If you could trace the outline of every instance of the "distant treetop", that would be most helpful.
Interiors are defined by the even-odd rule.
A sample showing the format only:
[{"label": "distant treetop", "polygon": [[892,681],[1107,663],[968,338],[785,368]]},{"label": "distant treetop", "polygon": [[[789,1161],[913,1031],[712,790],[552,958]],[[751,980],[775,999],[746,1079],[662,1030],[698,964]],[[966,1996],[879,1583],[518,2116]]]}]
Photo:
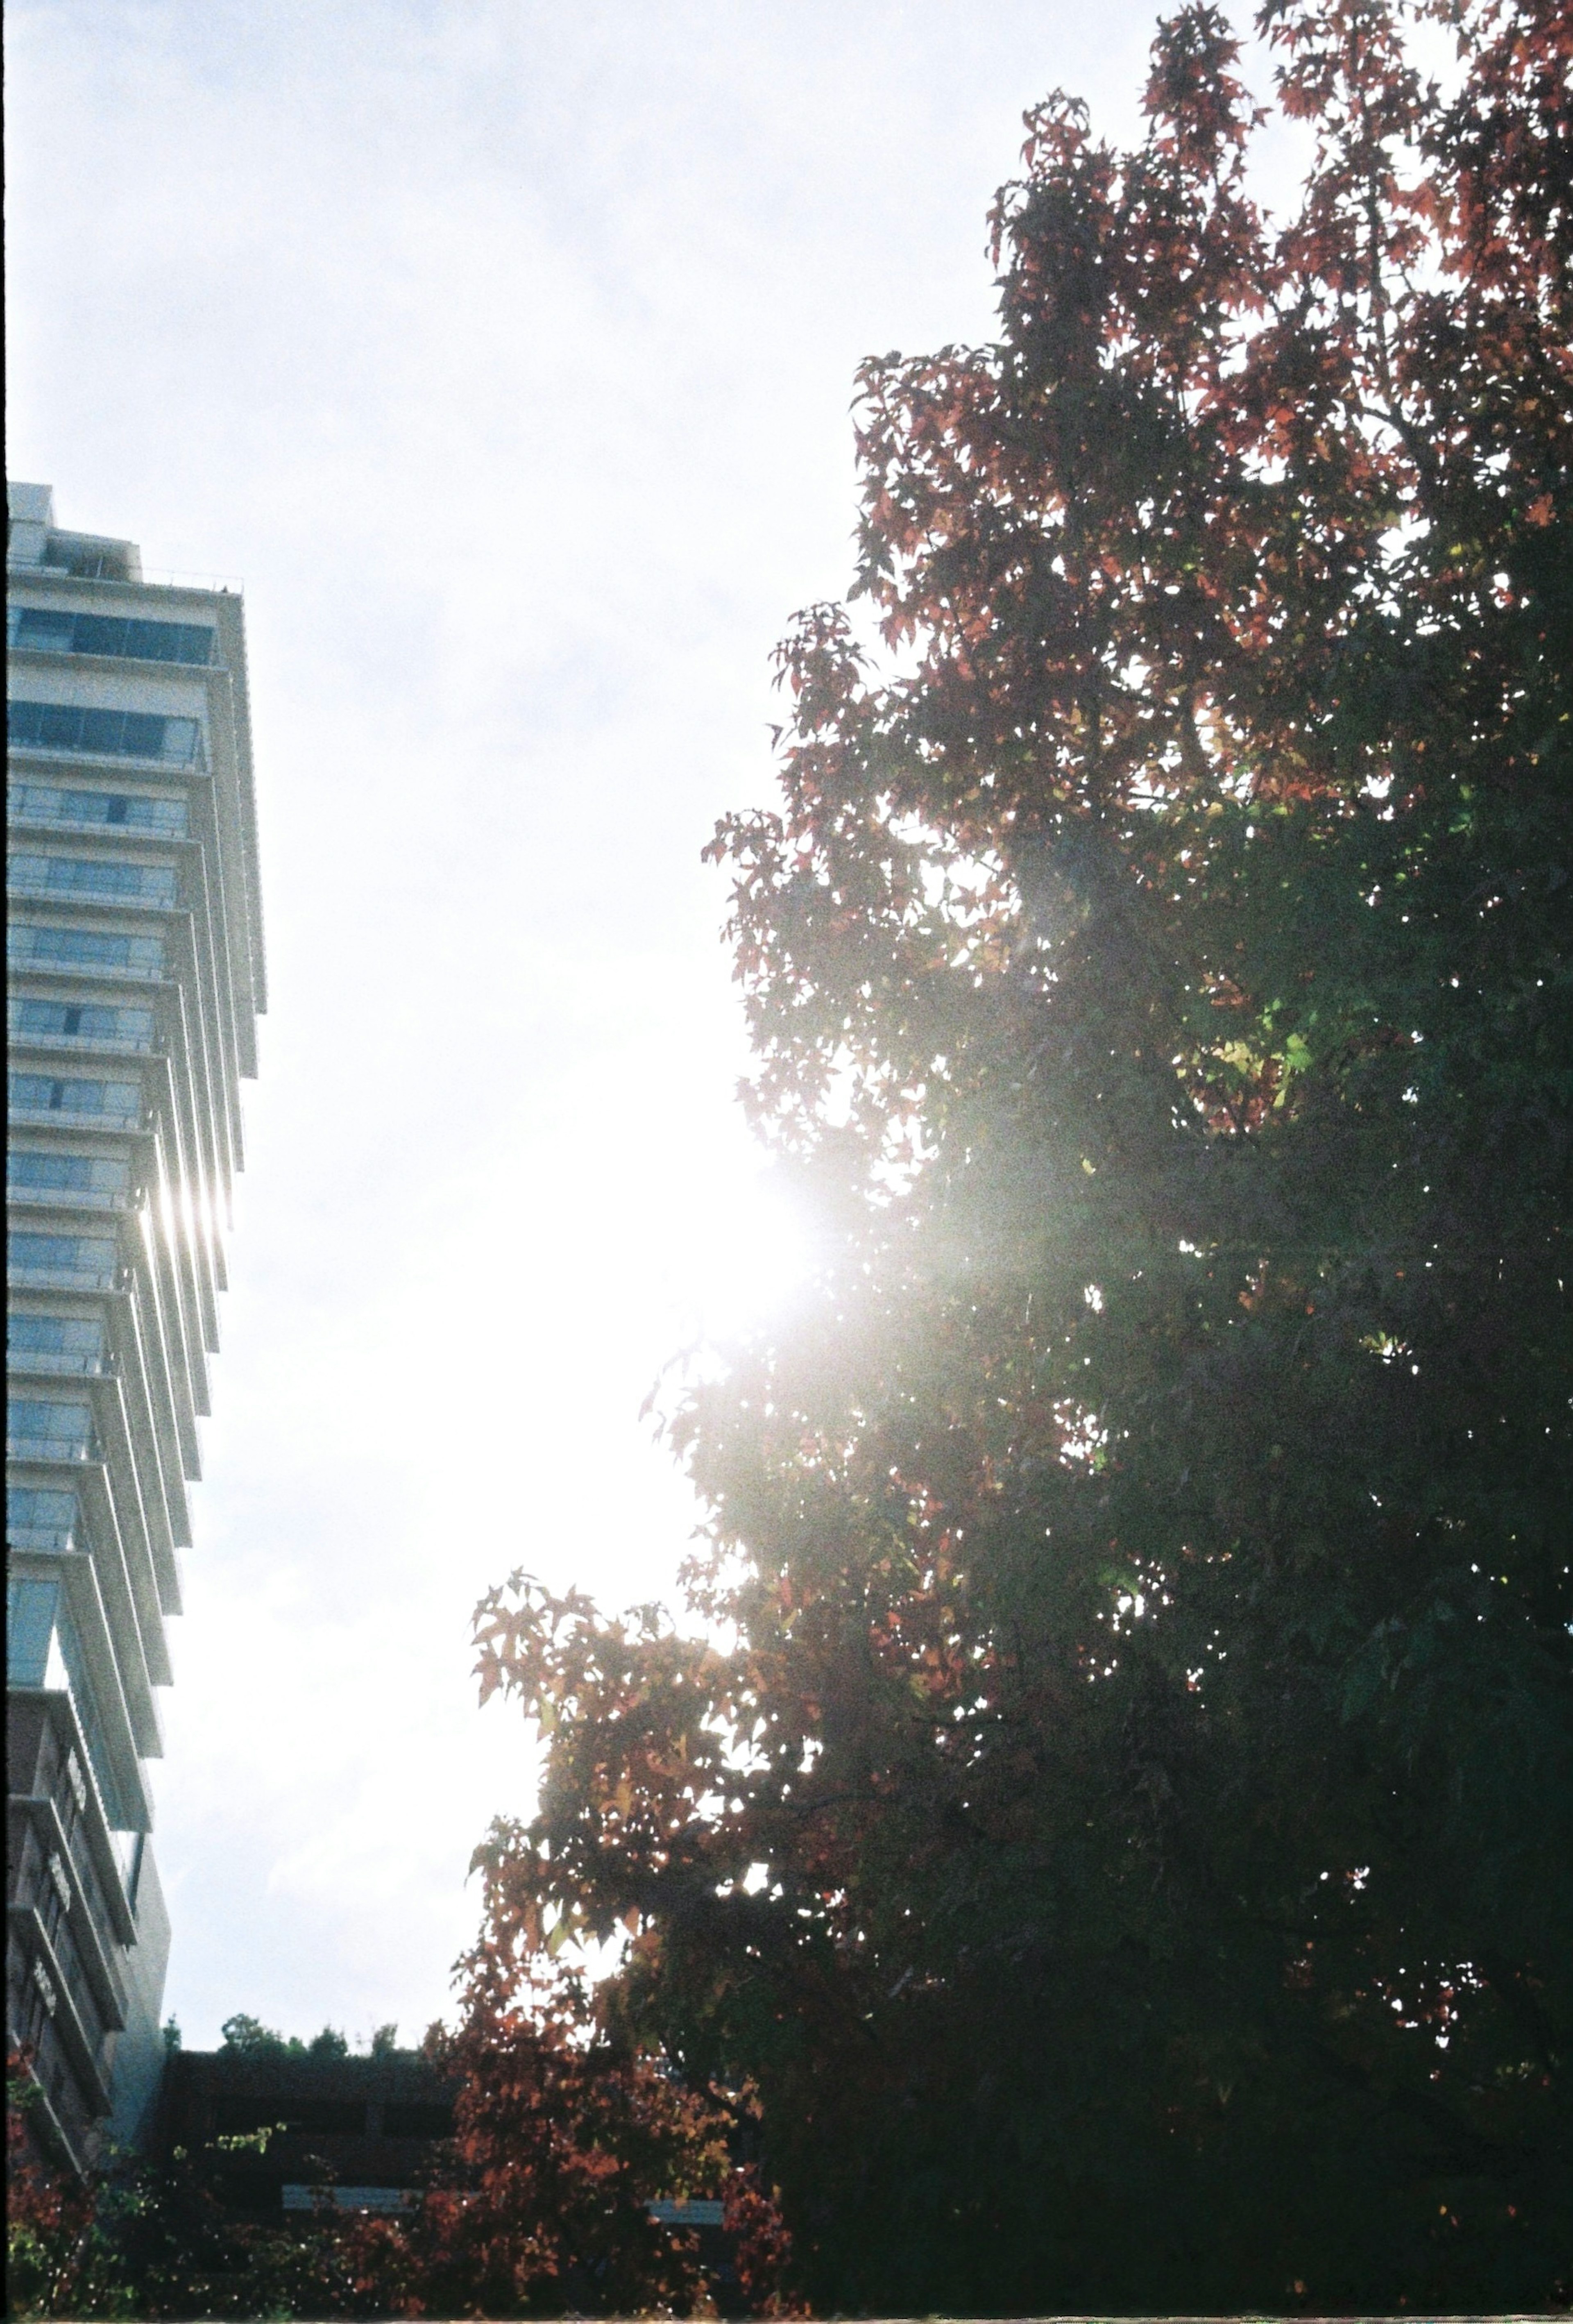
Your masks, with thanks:
[{"label": "distant treetop", "polygon": [[[327,2025],[307,2043],[297,2036],[285,2037],[250,2015],[237,2012],[222,2025],[223,2047],[232,2053],[260,2061],[289,2058],[342,2059],[351,2054],[348,2042],[343,2032]],[[383,2027],[372,2037],[372,2055],[391,2055],[396,2027]]]}]

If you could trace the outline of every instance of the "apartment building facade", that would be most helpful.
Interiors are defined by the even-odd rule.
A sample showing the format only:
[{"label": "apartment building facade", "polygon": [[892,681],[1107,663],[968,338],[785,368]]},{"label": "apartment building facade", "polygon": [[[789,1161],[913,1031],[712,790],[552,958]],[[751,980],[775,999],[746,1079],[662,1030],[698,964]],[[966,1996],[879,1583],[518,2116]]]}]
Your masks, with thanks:
[{"label": "apartment building facade", "polygon": [[173,1679],[167,1624],[180,1609],[180,1552],[191,1542],[189,1484],[200,1474],[197,1419],[207,1411],[233,1183],[243,1158],[239,1083],[256,1073],[256,1026],[265,991],[243,613],[238,590],[145,579],[134,544],[57,529],[49,487],[8,484],[7,1370],[8,2032],[32,2061],[32,2121],[43,2143],[77,2169],[145,2128],[163,2061],[160,2021],[170,1933],[153,1852],[150,1763],[162,1753],[159,1692]]}]

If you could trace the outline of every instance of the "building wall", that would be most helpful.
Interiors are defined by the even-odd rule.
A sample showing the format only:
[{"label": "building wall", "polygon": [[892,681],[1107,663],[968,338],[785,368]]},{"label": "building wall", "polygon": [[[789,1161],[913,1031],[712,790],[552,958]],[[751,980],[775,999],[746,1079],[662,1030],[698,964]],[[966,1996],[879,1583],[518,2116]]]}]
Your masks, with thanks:
[{"label": "building wall", "polygon": [[126,2147],[145,2145],[152,2129],[166,2055],[162,2027],[162,1998],[170,1943],[170,1925],[155,1857],[150,1845],[143,1849],[132,1898],[137,1936],[126,1960],[126,2022],[116,2041],[108,2133],[116,2144]]},{"label": "building wall", "polygon": [[87,1773],[85,1745],[68,1694],[57,1692],[11,1690],[7,1702],[8,1837],[7,2022],[9,2034],[30,2052],[37,2091],[35,2112],[46,2145],[76,2160],[92,2159],[97,2124],[109,2104],[116,2040],[125,2019],[125,1963],[135,1932],[112,1840]]},{"label": "building wall", "polygon": [[156,2038],[170,1932],[152,1851],[150,1762],[163,1751],[159,1692],[172,1678],[166,1624],[180,1609],[180,1551],[191,1543],[188,1484],[200,1474],[197,1420],[207,1412],[234,1176],[243,1161],[239,1081],[256,1071],[256,1017],[266,1005],[244,629],[239,593],[145,580],[135,545],[60,530],[47,486],[8,485],[7,1419],[8,1685],[46,1759],[50,1735],[62,1737],[86,1797],[83,1821],[102,1836],[117,1942],[118,2002],[91,2042],[85,2028],[100,2001],[87,1968],[52,1947],[45,1879],[69,1923],[35,1805],[20,1810],[14,1770],[8,1973],[13,2033],[75,2081],[55,2109],[60,2143],[73,2164],[90,2162],[106,2122],[123,2138],[146,2121],[162,2052]]}]

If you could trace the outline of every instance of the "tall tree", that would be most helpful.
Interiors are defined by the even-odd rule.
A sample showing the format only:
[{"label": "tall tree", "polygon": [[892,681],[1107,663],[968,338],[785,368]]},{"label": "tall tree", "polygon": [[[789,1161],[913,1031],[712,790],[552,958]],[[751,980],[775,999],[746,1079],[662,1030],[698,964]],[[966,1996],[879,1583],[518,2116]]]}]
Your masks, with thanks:
[{"label": "tall tree", "polygon": [[676,1430],[713,1525],[689,1577],[698,1637],[648,1609],[617,1621],[518,1576],[481,1609],[484,1685],[512,1688],[547,1739],[539,1812],[486,1851],[493,1935],[524,1948],[635,1930],[608,2006],[699,2080],[751,2078],[806,2290],[822,2305],[878,2310],[1542,2305],[1573,2292],[1573,1735],[1569,1723],[1568,908],[1573,20],[1557,0],[1467,0],[1449,89],[1422,84],[1385,0],[1268,0],[1279,112],[1304,125],[1312,160],[1292,217],[1261,216],[1246,180],[1255,111],[1222,14],[1193,5],[1160,27],[1139,148],[1112,152],[1062,96],[1029,115],[1024,172],[994,209],[999,339],[861,372],[860,604],[812,609],[783,648],[782,807],[722,828],[756,1068],[749,1102],[823,1225],[817,1284],[794,1322],[736,1350]]}]

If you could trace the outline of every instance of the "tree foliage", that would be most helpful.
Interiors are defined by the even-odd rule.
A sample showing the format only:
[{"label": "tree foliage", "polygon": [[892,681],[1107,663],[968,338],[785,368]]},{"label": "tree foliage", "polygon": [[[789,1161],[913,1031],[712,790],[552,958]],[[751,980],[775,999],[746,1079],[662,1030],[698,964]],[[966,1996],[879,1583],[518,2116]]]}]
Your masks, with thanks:
[{"label": "tree foliage", "polygon": [[[363,2313],[442,2317],[740,2313],[777,2314],[786,2240],[777,2213],[736,2150],[750,2112],[746,2093],[707,2093],[685,2086],[663,2061],[612,2024],[579,1978],[526,1964],[496,1932],[472,1957],[459,2034],[428,2037],[428,2054],[458,2081],[454,2144],[419,2209],[400,2218],[362,2222],[347,2248]],[[720,2200],[725,2216],[720,2230],[684,2227],[654,2206]]]},{"label": "tree foliage", "polygon": [[[308,2043],[296,2036],[286,2037],[247,2013],[237,2013],[225,2021],[221,2029],[225,2050],[257,2063],[310,2057],[327,2061],[348,2057],[350,2044],[341,2031],[327,2025]],[[392,2049],[396,2027],[383,2027],[373,2037],[373,2055],[385,2054]],[[165,2031],[168,2046],[179,2047],[179,2031],[172,2018]],[[170,2027],[175,2037],[170,2043]]]},{"label": "tree foliage", "polygon": [[37,2091],[28,2053],[8,2043],[6,2086],[6,2311],[23,2318],[69,2315],[127,2316],[133,2312],[124,2279],[111,2242],[99,2223],[91,2189],[71,2183],[49,2169],[31,2127]]},{"label": "tree foliage", "polygon": [[[32,2085],[19,2070],[8,2091],[10,2295],[22,2317],[216,2319],[778,2314],[787,2242],[778,2217],[739,2150],[752,2117],[748,2093],[697,2094],[611,2024],[575,1977],[525,1973],[495,1945],[482,1945],[471,1962],[459,2034],[432,2028],[425,2054],[458,2084],[454,2139],[435,2150],[419,2201],[396,2216],[341,2211],[325,2200],[313,2213],[261,2216],[237,2203],[229,2167],[239,2152],[267,2153],[268,2128],[147,2158],[121,2154],[84,2181],[49,2169],[26,2131]],[[230,2021],[229,2044],[262,2059],[293,2053],[281,2039],[244,2017]],[[721,2225],[687,2226],[669,2207],[694,2200],[722,2205]]]},{"label": "tree foliage", "polygon": [[157,2160],[111,2150],[102,2167],[80,2179],[51,2164],[29,2127],[37,2088],[18,2054],[9,2061],[7,2097],[7,2312],[21,2318],[114,2319],[233,2319],[351,2316],[384,2312],[366,2303],[354,2260],[355,2232],[338,2218],[269,2219],[239,2214],[225,2200],[225,2164],[238,2149],[267,2150],[269,2132],[217,2139],[197,2150],[179,2148]]},{"label": "tree foliage", "polygon": [[545,1739],[539,1811],[488,1848],[489,1942],[511,1960],[630,1932],[603,2007],[703,2086],[751,2081],[805,2288],[818,2305],[877,2311],[1547,2305],[1572,2289],[1573,1836],[1568,1635],[1568,855],[1573,25],[1556,0],[1466,0],[1448,88],[1422,82],[1385,0],[1268,0],[1277,102],[1312,156],[1293,215],[1262,216],[1247,177],[1256,113],[1223,15],[1192,5],[1159,29],[1139,147],[1113,152],[1063,96],[1029,114],[1024,171],[994,208],[998,343],[868,363],[860,377],[859,614],[816,606],[782,647],[781,807],[725,824],[735,953],[757,1061],[748,1102],[823,1222],[814,1293],[690,1397],[676,1433],[713,1522],[688,1577],[699,1635],[515,1579],[480,1610],[483,1687],[512,1690]]}]

